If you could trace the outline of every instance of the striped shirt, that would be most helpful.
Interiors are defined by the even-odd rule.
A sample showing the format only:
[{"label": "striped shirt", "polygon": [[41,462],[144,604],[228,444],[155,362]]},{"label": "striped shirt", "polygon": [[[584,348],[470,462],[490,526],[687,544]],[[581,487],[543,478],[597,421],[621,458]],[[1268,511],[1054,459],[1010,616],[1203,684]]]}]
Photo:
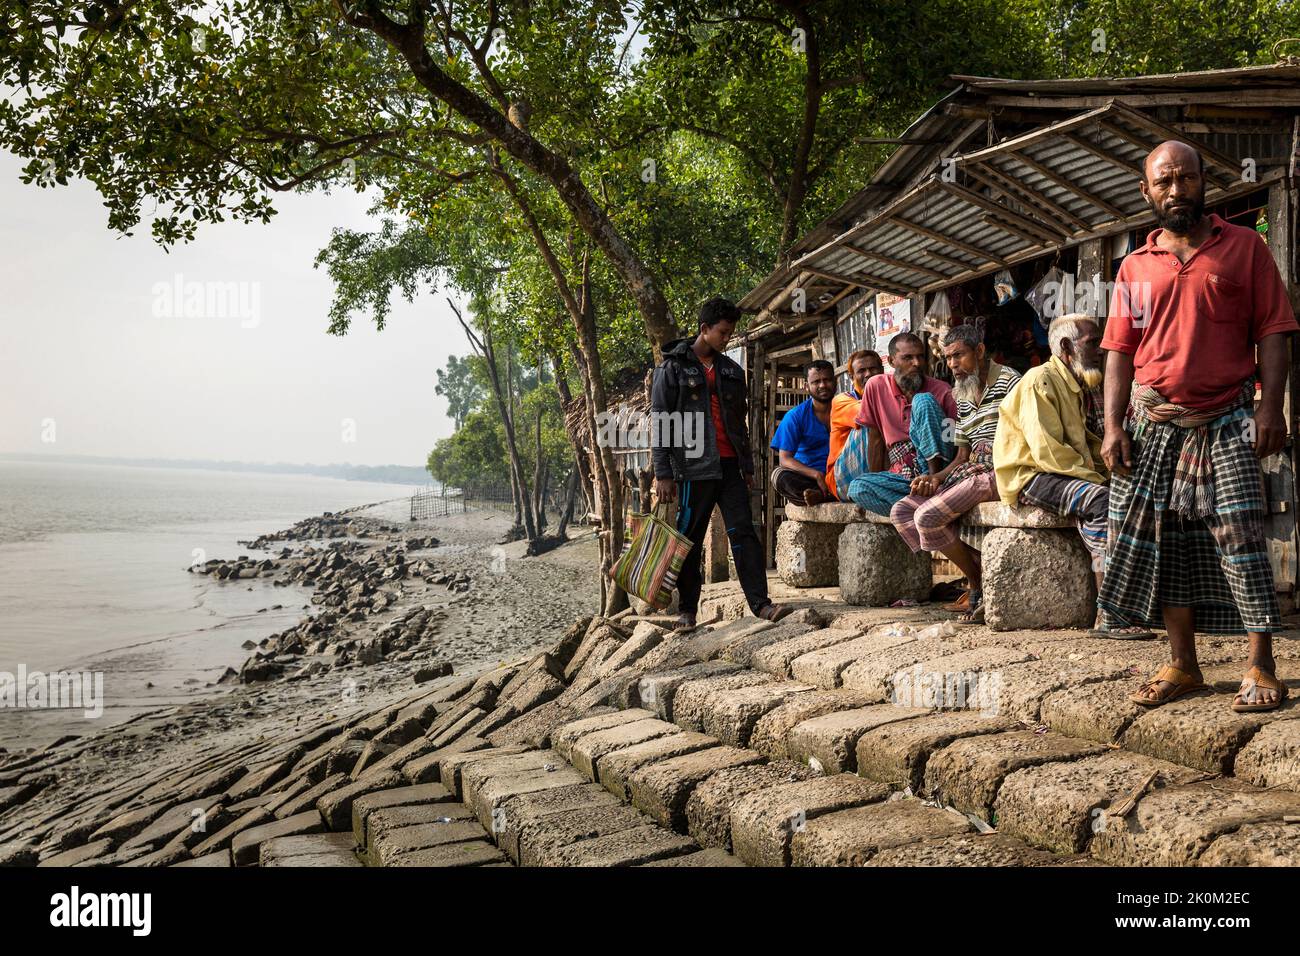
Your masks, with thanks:
[{"label": "striped shirt", "polygon": [[967,401],[957,400],[958,420],[955,432],[955,443],[959,446],[973,446],[981,441],[993,442],[998,419],[998,407],[1009,391],[1020,379],[1020,374],[1010,367],[1000,365],[990,359],[988,374],[990,380],[977,405]]}]

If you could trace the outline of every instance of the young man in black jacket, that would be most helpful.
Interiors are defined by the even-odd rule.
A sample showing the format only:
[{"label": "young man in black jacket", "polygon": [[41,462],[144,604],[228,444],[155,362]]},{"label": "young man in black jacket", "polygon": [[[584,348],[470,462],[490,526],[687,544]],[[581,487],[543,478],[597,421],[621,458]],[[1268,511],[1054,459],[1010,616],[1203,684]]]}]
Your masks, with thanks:
[{"label": "young man in black jacket", "polygon": [[657,421],[671,423],[670,427],[661,426],[652,451],[656,497],[661,503],[680,499],[676,528],[694,543],[678,577],[679,610],[678,629],[694,628],[701,587],[702,545],[715,504],[722,512],[742,589],[753,614],[775,621],[791,612],[790,608],[774,604],[768,597],[764,553],[752,521],[749,496],[753,475],[753,461],[747,425],[745,373],[739,365],[722,354],[741,314],[731,301],[713,297],[700,308],[697,337],[671,341],[663,347],[663,359],[653,374],[651,407]]}]

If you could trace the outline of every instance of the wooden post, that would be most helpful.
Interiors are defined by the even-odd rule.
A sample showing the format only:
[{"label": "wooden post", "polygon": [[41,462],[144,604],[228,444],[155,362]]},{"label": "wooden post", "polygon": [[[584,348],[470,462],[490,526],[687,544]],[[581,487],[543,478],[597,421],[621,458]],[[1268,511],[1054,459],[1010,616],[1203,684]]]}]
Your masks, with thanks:
[{"label": "wooden post", "polygon": [[[1104,331],[1105,319],[1108,313],[1109,303],[1106,298],[1104,283],[1109,281],[1109,259],[1105,250],[1109,240],[1098,238],[1084,241],[1078,246],[1078,263],[1075,290],[1076,299],[1085,292],[1084,287],[1095,283],[1094,289],[1101,289],[1101,295],[1092,305],[1091,313],[1098,318],[1098,322]],[[1062,314],[1075,311],[1074,305],[1069,305]]]}]

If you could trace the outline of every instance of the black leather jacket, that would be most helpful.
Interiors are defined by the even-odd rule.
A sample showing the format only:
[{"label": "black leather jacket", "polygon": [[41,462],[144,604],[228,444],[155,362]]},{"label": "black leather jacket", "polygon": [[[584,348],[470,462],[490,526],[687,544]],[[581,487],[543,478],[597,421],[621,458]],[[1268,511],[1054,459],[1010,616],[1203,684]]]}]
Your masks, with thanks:
[{"label": "black leather jacket", "polygon": [[[685,481],[721,478],[722,473],[705,370],[691,347],[693,339],[678,339],[667,343],[663,349],[663,359],[654,372],[651,391],[651,412],[675,412],[687,416],[703,415],[703,434],[695,436],[696,444],[691,456],[681,441],[656,443],[652,455],[655,477]],[[744,370],[733,360],[716,352],[713,366],[727,437],[737,454],[742,474],[753,474],[753,460],[747,424],[747,384]]]}]

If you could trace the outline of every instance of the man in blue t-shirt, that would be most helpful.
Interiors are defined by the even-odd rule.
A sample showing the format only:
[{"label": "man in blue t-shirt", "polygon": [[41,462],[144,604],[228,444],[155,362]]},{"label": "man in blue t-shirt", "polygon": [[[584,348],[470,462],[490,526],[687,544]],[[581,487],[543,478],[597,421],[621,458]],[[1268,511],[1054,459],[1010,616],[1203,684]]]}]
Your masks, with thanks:
[{"label": "man in blue t-shirt", "polygon": [[771,442],[771,447],[778,451],[778,465],[771,475],[772,484],[787,501],[796,504],[817,505],[832,497],[827,488],[825,478],[830,439],[830,418],[835,389],[834,367],[828,360],[814,360],[806,368],[807,385],[810,397],[786,413],[781,421]]}]

